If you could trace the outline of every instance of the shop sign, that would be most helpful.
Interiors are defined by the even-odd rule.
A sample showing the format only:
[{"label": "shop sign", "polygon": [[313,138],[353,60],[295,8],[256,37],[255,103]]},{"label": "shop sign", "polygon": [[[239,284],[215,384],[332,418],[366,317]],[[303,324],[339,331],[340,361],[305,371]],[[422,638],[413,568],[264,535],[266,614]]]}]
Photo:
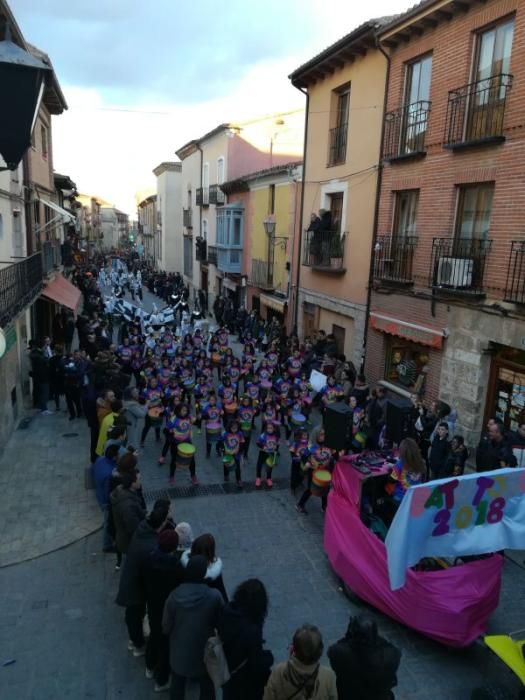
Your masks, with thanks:
[{"label": "shop sign", "polygon": [[388,567],[391,589],[395,590],[404,586],[407,569],[426,557],[457,557],[495,552],[505,549],[521,549],[525,540],[525,469],[513,468],[504,468],[481,474],[475,473],[452,479],[443,479],[410,488],[406,493],[396,514],[385,540],[388,558]]},{"label": "shop sign", "polygon": [[370,319],[371,327],[379,331],[406,339],[412,342],[429,346],[437,349],[441,349],[443,344],[443,333],[432,329],[383,316],[378,314],[371,314]]}]

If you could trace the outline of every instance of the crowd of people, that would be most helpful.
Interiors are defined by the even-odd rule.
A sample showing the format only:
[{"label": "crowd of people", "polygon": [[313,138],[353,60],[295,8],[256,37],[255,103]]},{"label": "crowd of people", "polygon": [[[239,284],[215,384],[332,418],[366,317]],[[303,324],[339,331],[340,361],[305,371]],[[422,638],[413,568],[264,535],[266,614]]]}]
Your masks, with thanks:
[{"label": "crowd of people", "polygon": [[[174,523],[169,500],[158,500],[147,514],[138,465],[146,440],[152,436],[158,444],[158,464],[168,466],[166,477],[173,486],[179,470],[189,471],[192,484],[198,486],[196,440],[203,440],[207,459],[219,458],[224,482],[233,477],[239,490],[250,477],[258,489],[272,489],[276,465],[289,460],[291,492],[302,491],[295,508],[303,515],[311,495],[319,495],[322,509],[327,509],[327,490],[315,490],[315,474],[331,473],[340,454],[327,445],[323,420],[332,405],[344,401],[351,411],[352,437],[344,452],[387,448],[386,391],[380,384],[371,390],[364,376],[338,351],[334,336],[322,332],[302,342],[273,319],[260,326],[257,315],[219,301],[213,307],[219,327],[213,332],[200,328],[181,334],[175,325],[145,324],[143,316],[115,318],[105,310],[104,292],[142,302],[142,284],[169,304],[173,298],[189,299],[180,275],[160,273],[133,259],[108,268],[103,258],[93,266],[75,269],[71,278],[83,293],[83,310],[76,323],[71,315],[59,314],[53,325],[53,337],[34,343],[30,351],[36,407],[49,416],[48,401],[54,400],[57,410],[64,394],[71,421],[84,416],[91,432],[90,451],[96,495],[103,515],[103,550],[116,553],[116,568],[121,574],[117,603],[123,607],[132,655],[145,657],[146,673],[160,693],[171,685],[172,698],[183,698],[187,678],[199,681],[202,699],[215,697],[215,689],[204,656],[213,630],[217,628],[231,677],[222,690],[224,699],[329,698],[391,698],[400,653],[379,636],[373,622],[351,619],[346,636],[327,651],[333,671],[318,665],[324,648],[320,630],[307,624],[294,633],[288,662],[274,666],[271,651],[264,649],[263,628],[269,601],[263,582],[248,578],[228,597],[212,533],[205,533],[195,538],[188,523]],[[463,472],[468,455],[462,436],[455,432],[456,412],[439,400],[426,407],[419,397],[413,396],[410,435],[401,442],[392,474],[391,500],[395,508],[410,485]],[[525,445],[525,422],[512,437],[504,431],[501,422],[492,421],[475,454],[478,470],[516,465],[515,444]],[[325,386],[315,392],[309,380],[313,368],[327,376]],[[243,350],[237,356],[232,347],[232,333],[236,333]],[[250,469],[250,445],[257,447],[254,473]],[[79,346],[72,349],[76,329]]]}]

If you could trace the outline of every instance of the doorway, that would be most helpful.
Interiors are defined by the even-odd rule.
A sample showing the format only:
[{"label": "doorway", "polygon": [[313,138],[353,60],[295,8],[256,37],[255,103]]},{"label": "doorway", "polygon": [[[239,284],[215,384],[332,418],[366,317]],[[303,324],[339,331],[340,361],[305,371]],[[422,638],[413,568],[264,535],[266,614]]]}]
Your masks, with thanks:
[{"label": "doorway", "polygon": [[514,348],[500,346],[492,361],[487,398],[485,409],[484,427],[490,417],[496,417],[503,421],[506,430],[516,431],[520,423],[525,422],[525,352]]},{"label": "doorway", "polygon": [[335,339],[337,350],[337,355],[344,355],[345,341],[345,328],[339,325],[333,324],[332,327],[332,333]]}]

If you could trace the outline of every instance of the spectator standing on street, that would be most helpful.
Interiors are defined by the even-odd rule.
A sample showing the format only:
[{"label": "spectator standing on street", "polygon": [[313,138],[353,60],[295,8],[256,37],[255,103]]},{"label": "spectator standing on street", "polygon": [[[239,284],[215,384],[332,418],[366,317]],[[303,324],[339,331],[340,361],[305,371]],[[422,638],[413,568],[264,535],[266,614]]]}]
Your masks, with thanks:
[{"label": "spectator standing on street", "polygon": [[171,593],[165,604],[162,623],[164,634],[169,635],[170,653],[170,664],[172,671],[171,700],[184,700],[187,679],[195,680],[200,685],[200,700],[215,700],[215,692],[213,684],[207,673],[204,663],[204,651],[207,640],[213,633],[217,625],[223,601],[219,591],[208,586],[205,581],[208,565],[205,557],[197,555],[190,558],[185,573],[185,581]]},{"label": "spectator standing on street", "polygon": [[401,655],[398,649],[378,634],[376,622],[361,616],[350,618],[345,636],[328,649],[328,658],[337,678],[337,689],[338,697],[344,700],[393,700],[394,695],[391,689],[397,685],[397,673]]},{"label": "spectator standing on street", "polygon": [[107,440],[107,434],[110,429],[115,423],[122,424],[125,422],[125,417],[122,412],[123,410],[123,403],[118,399],[114,399],[111,403],[111,413],[105,416],[101,423],[99,433],[97,445],[97,454],[102,455],[104,451],[104,446]]},{"label": "spectator standing on street", "polygon": [[450,444],[448,440],[449,432],[447,423],[443,421],[439,423],[430,447],[428,460],[431,478],[436,479],[444,478],[453,475],[449,470],[449,464],[448,459],[450,451]]},{"label": "spectator standing on street", "polygon": [[55,407],[56,411],[60,411],[60,397],[65,393],[63,363],[63,348],[60,344],[54,346],[54,354],[49,361],[50,385],[50,390],[51,398],[55,403]]},{"label": "spectator standing on street", "polygon": [[264,690],[273,662],[273,654],[268,650],[264,650],[263,628],[268,609],[268,598],[265,586],[259,579],[249,579],[240,584],[235,591],[232,601],[222,610],[217,627],[231,674],[230,680],[223,686],[223,700],[262,700]]},{"label": "spectator standing on street", "polygon": [[141,486],[140,477],[137,470],[121,475],[121,484],[115,488],[110,497],[111,506],[115,531],[115,538],[117,550],[122,553],[127,553],[130,540],[139,524],[146,517],[146,512],[140,490]]},{"label": "spectator standing on street", "polygon": [[114,551],[113,539],[110,532],[109,522],[110,516],[110,505],[109,503],[111,479],[114,471],[117,467],[117,458],[119,450],[119,446],[115,444],[107,447],[105,455],[98,458],[93,465],[93,476],[97,501],[103,514],[103,551],[108,553]]},{"label": "spectator standing on street", "polygon": [[288,700],[292,698],[296,700],[337,700],[336,678],[333,671],[319,664],[323,651],[323,642],[321,634],[316,626],[305,624],[295,632],[291,646],[289,660],[278,665],[273,669],[264,693],[264,700]]},{"label": "spectator standing on street", "polygon": [[53,411],[48,410],[48,403],[50,392],[50,378],[49,357],[44,354],[43,345],[40,343],[32,345],[30,352],[31,370],[31,375],[34,385],[34,400],[42,415],[52,415]]},{"label": "spectator standing on street", "polygon": [[147,414],[147,409],[145,403],[140,403],[139,398],[139,391],[137,387],[125,391],[125,399],[123,403],[127,424],[127,440],[128,444],[136,448],[139,446],[141,433],[144,427],[144,421]]},{"label": "spectator standing on street", "polygon": [[208,566],[205,578],[205,582],[211,587],[219,590],[226,604],[228,601],[228,596],[224,584],[222,575],[223,565],[222,560],[216,556],[216,545],[214,536],[208,532],[196,538],[192,543],[191,549],[184,552],[181,557],[181,564],[186,569],[192,556],[204,556],[208,562]]},{"label": "spectator standing on street", "polygon": [[62,362],[62,368],[64,380],[64,388],[67,406],[70,420],[73,420],[82,416],[82,409],[81,392],[85,376],[86,364],[82,359],[79,351],[77,350],[71,355],[70,353]]}]

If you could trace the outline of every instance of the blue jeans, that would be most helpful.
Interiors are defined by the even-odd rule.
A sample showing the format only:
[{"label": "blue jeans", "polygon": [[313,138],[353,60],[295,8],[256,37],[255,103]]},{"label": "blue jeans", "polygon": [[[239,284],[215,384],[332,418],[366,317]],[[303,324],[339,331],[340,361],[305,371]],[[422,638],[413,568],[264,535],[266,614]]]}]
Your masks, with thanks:
[{"label": "blue jeans", "polygon": [[103,514],[103,525],[102,529],[103,541],[103,548],[106,549],[113,548],[114,546],[113,540],[110,534],[109,529],[109,505],[105,504],[100,506]]}]

